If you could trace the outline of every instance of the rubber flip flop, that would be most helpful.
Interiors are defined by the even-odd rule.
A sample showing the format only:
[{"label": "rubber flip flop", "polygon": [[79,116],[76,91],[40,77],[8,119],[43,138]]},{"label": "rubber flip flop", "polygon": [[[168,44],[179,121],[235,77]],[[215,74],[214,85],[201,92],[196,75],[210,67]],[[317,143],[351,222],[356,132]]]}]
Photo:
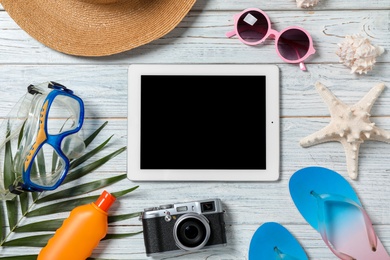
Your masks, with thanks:
[{"label": "rubber flip flop", "polygon": [[279,224],[274,222],[268,222],[263,224],[257,229],[252,238],[249,249],[249,260],[272,260],[276,259],[291,260],[309,260],[305,252],[299,243],[295,238],[286,228]]},{"label": "rubber flip flop", "polygon": [[376,235],[370,219],[353,188],[340,174],[329,169],[321,167],[307,167],[295,172],[290,179],[289,186],[291,196],[297,208],[301,214],[310,225],[320,233],[323,240],[334,254],[341,259],[374,260],[390,260],[389,255],[379,239]]}]

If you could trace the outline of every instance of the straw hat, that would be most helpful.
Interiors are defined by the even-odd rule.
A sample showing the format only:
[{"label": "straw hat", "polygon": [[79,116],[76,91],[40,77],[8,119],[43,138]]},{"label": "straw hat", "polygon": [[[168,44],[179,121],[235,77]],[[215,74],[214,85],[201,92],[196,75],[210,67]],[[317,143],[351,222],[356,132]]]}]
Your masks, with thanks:
[{"label": "straw hat", "polygon": [[104,56],[123,52],[150,42],[163,36],[172,30],[184,17],[192,7],[196,0],[26,0],[0,0],[4,8],[19,26],[34,38],[49,47],[58,51],[69,54],[81,56]]}]

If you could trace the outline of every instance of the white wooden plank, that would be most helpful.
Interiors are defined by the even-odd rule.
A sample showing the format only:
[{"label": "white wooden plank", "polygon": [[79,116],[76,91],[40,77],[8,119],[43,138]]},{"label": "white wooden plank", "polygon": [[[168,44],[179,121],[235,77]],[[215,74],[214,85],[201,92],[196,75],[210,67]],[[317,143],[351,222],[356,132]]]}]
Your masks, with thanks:
[{"label": "white wooden plank", "polygon": [[[233,12],[217,12],[213,11],[205,12],[191,11],[174,30],[160,39],[126,52],[108,57],[92,58],[81,58],[63,54],[48,48],[31,38],[28,34],[11,24],[10,18],[6,12],[0,12],[0,63],[46,63],[50,64],[73,63],[81,64],[86,63],[170,63],[175,62],[184,63],[281,63],[280,58],[276,55],[273,41],[269,40],[264,44],[256,46],[245,46],[236,38],[226,38],[225,33],[233,29]],[[373,44],[379,45],[388,50],[390,49],[390,34],[386,17],[389,17],[390,10],[334,11],[330,12],[318,11],[299,11],[288,12],[272,11],[268,12],[275,30],[281,30],[288,26],[294,25],[303,27],[312,35],[317,53],[308,59],[308,63],[338,63],[339,58],[335,53],[337,49],[337,44],[341,42],[346,35],[360,33],[371,39]],[[390,57],[387,53],[377,58],[379,62],[390,62]]]},{"label": "white wooden plank", "polygon": [[[239,10],[252,7],[256,7],[265,10],[305,10],[305,9],[297,7],[295,0],[286,0],[264,1],[243,0],[237,1],[215,0],[217,1],[197,1],[193,8],[195,10]],[[308,9],[311,10],[327,10],[331,11],[336,10],[350,10],[389,9],[390,7],[389,3],[385,1],[369,1],[371,2],[349,0],[340,2],[331,0],[319,0],[319,3],[314,7]]]},{"label": "white wooden plank", "polygon": [[[217,10],[221,11],[228,10],[239,10],[251,7],[255,7],[260,8],[266,10],[305,10],[305,9],[297,7],[295,0],[285,0],[263,1],[262,2],[251,0],[229,1],[224,0],[202,1],[198,0],[193,6],[192,10],[201,10],[205,11],[210,10]],[[380,0],[370,1],[368,2],[364,1],[344,0],[346,1],[324,0],[320,0],[318,4],[314,7],[308,9],[311,10],[342,10],[340,9],[349,10],[362,10],[389,9],[389,3],[385,1]],[[4,10],[4,8],[0,5],[0,10]]]},{"label": "white wooden plank", "polygon": [[[203,199],[210,197],[219,197],[224,201],[228,212],[233,217],[230,224],[252,224],[257,222],[259,218],[265,221],[275,221],[302,224],[306,223],[299,215],[291,200],[288,189],[288,182],[291,176],[295,171],[308,166],[320,166],[329,168],[338,172],[351,183],[357,192],[375,224],[390,224],[388,208],[390,208],[390,198],[386,196],[388,183],[390,175],[387,165],[380,162],[388,161],[390,156],[386,151],[390,148],[390,144],[379,142],[366,142],[361,145],[360,153],[359,176],[358,182],[351,180],[347,175],[344,151],[339,143],[327,143],[307,148],[299,147],[299,140],[323,127],[328,123],[328,119],[320,118],[303,119],[299,118],[282,119],[281,130],[281,165],[280,180],[275,182],[132,182],[128,180],[124,180],[112,186],[112,190],[125,189],[137,185],[141,186],[130,195],[124,198],[124,203],[114,209],[121,213],[127,213],[141,211],[145,208],[170,203]],[[108,154],[126,145],[127,134],[125,121],[110,120],[106,127],[91,145],[90,150],[114,134],[114,136],[108,147],[98,157]],[[122,153],[94,172],[84,177],[81,181],[87,182],[125,173],[127,166],[126,153]],[[85,125],[84,133],[88,135],[101,125],[101,121],[88,120]],[[390,121],[381,118],[377,124],[386,129],[390,129]],[[61,190],[72,186],[72,184],[67,184],[60,187]],[[240,211],[245,211],[249,215],[241,215]]]},{"label": "white wooden plank", "polygon": [[85,107],[85,118],[110,118],[127,117],[127,66],[36,66],[32,65],[28,66],[15,66],[5,65],[0,67],[0,75],[4,75],[0,79],[0,88],[1,92],[0,99],[0,117],[6,116],[22,96],[26,93],[28,85],[50,81],[54,81],[60,83],[73,90],[75,94],[83,99]]},{"label": "white wooden plank", "polygon": [[[261,219],[255,225],[232,225],[227,227],[227,245],[224,247],[214,248],[211,250],[206,250],[190,253],[182,253],[178,252],[178,257],[161,256],[153,259],[191,259],[189,260],[211,259],[215,260],[220,259],[248,259],[248,251],[250,242],[253,234],[260,225],[264,223]],[[133,237],[116,240],[101,241],[97,247],[93,252],[93,257],[99,257],[105,259],[151,259],[146,257],[142,233]],[[285,227],[294,235],[304,249],[309,259],[315,259],[334,260],[336,258],[326,246],[317,232],[310,225],[294,225],[287,223],[280,223]],[[25,248],[21,250],[17,250],[14,248],[2,248],[1,251],[2,256],[13,255],[19,255],[24,253],[22,250],[27,250],[33,254],[39,254],[39,248]],[[390,230],[388,226],[374,226],[375,230],[380,230],[379,234],[381,242],[388,247],[390,243]],[[139,227],[120,226],[122,227],[114,227],[120,232],[135,232],[139,231]],[[112,231],[114,228],[110,228]]]},{"label": "white wooden plank", "polygon": [[[0,65],[0,80],[0,118],[6,117],[16,103],[26,92],[26,87],[30,84],[36,84],[50,80],[58,82],[68,87],[85,101],[86,118],[127,118],[127,65],[75,65]],[[351,74],[349,68],[341,64],[309,64],[306,72],[300,71],[297,65],[289,64],[278,64],[280,71],[280,113],[282,117],[311,116],[329,116],[328,108],[313,85],[318,81],[325,85],[340,99],[347,104],[352,105],[360,100],[372,87],[382,82],[386,84],[386,88],[375,103],[370,114],[374,116],[390,116],[390,110],[390,74],[385,72],[390,71],[390,63],[379,63],[366,75]]]},{"label": "white wooden plank", "polygon": [[[219,197],[223,200],[227,212],[226,216],[228,245],[218,249],[181,255],[175,259],[246,259],[251,237],[256,229],[263,223],[269,221],[279,222],[291,231],[304,247],[310,259],[335,259],[316,231],[308,225],[294,206],[288,191],[288,182],[293,173],[300,168],[314,165],[330,168],[338,172],[351,183],[374,224],[376,232],[386,248],[390,251],[390,199],[387,192],[390,174],[388,165],[390,144],[378,142],[367,141],[361,145],[359,157],[359,180],[353,181],[347,175],[344,151],[339,143],[327,143],[307,148],[300,147],[299,140],[327,125],[330,121],[328,109],[314,87],[315,81],[321,81],[338,97],[347,104],[354,104],[376,84],[383,81],[387,87],[375,104],[371,112],[373,121],[380,127],[390,131],[390,76],[388,72],[390,68],[390,33],[388,29],[390,13],[389,0],[363,1],[348,0],[344,1],[321,0],[318,6],[306,10],[297,8],[294,0],[280,0],[261,2],[249,0],[239,1],[214,0],[210,1],[197,1],[194,7],[177,27],[161,39],[127,52],[109,57],[93,58],[75,57],[59,53],[42,45],[20,29],[0,6],[0,123],[23,93],[28,84],[52,80],[60,82],[72,89],[84,99],[86,108],[85,135],[90,134],[105,121],[110,122],[89,149],[113,135],[110,145],[101,153],[105,155],[127,145],[127,65],[133,63],[270,63],[279,65],[281,73],[280,98],[281,128],[281,176],[279,181],[266,183],[214,182],[145,182],[135,183],[126,179],[109,187],[109,191],[116,191],[137,185],[141,185],[136,191],[119,199],[109,213],[118,214],[140,211],[144,208],[173,202]],[[290,25],[302,26],[312,34],[317,52],[307,63],[308,72],[301,72],[296,65],[282,63],[275,53],[272,41],[267,41],[265,45],[253,47],[243,45],[236,39],[225,39],[224,34],[233,27],[232,15],[248,7],[259,7],[269,14],[274,29],[280,30]],[[339,63],[335,50],[346,34],[361,33],[371,39],[372,43],[384,47],[387,51],[379,59],[373,70],[366,75],[349,74],[349,69]],[[142,234],[126,239],[102,241],[94,251],[93,256],[111,259],[146,259]],[[85,182],[126,173],[127,155],[125,151],[91,174],[80,180]],[[117,233],[139,231],[142,227],[139,220],[133,219],[110,225],[109,231]],[[0,248],[0,256],[39,253],[39,248]],[[21,223],[30,223],[36,220],[29,218]],[[68,188],[72,184],[65,184],[58,189]],[[44,216],[37,219],[49,219],[54,216]],[[167,256],[160,259],[174,259]],[[97,190],[89,194],[99,194]]]},{"label": "white wooden plank", "polygon": [[[179,183],[169,182],[149,182],[133,183],[127,180],[122,181],[109,187],[109,192],[127,188],[139,184],[139,189],[120,199],[110,212],[120,214],[141,211],[147,207],[176,202],[218,197],[223,200],[227,212],[226,218],[229,240],[229,246],[221,251],[201,252],[190,256],[186,255],[182,258],[205,259],[211,256],[229,259],[242,259],[249,244],[250,238],[257,226],[264,222],[273,221],[289,225],[299,239],[301,234],[306,234],[301,238],[303,244],[313,256],[321,255],[321,259],[332,259],[332,255],[327,250],[320,240],[318,234],[308,226],[295,207],[289,195],[288,188],[288,180],[294,171],[306,166],[317,165],[334,169],[347,178],[346,173],[344,155],[340,145],[333,143],[324,144],[306,149],[299,147],[298,143],[300,138],[322,127],[327,123],[327,119],[289,119],[282,119],[281,136],[282,150],[281,175],[280,181],[267,183],[259,183],[197,182],[193,183],[183,182]],[[386,151],[390,144],[366,142],[362,145],[361,154],[360,176],[359,181],[352,181],[348,179],[358,193],[364,206],[385,242],[390,245],[390,236],[388,236],[390,199],[386,196],[389,174],[386,165],[380,163],[388,160]],[[110,259],[127,259],[131,256],[141,260],[144,256],[142,236],[132,238],[105,242],[96,249]],[[113,160],[88,177],[84,177],[84,182],[115,175],[125,172],[126,166],[126,161],[121,154],[122,160]],[[115,120],[108,123],[107,128],[97,140],[103,141],[110,133],[125,138],[126,123]],[[114,226],[114,230],[122,232],[129,229],[135,231],[140,229],[140,223],[135,220],[129,220]],[[124,139],[119,137],[104,154],[123,145]],[[101,122],[87,121],[85,132],[91,132]],[[381,120],[381,126],[390,128],[390,123],[386,120]],[[11,249],[3,249],[4,254],[15,253]],[[60,189],[65,188],[70,185],[62,185]],[[37,252],[33,247],[29,252]],[[28,219],[27,223],[34,220]]]}]

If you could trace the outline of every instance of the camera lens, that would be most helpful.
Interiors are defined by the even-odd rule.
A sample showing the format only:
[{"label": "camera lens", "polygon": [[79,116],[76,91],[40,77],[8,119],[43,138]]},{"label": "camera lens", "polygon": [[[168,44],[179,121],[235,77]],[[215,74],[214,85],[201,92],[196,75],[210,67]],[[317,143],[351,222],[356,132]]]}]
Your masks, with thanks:
[{"label": "camera lens", "polygon": [[191,240],[197,238],[200,232],[202,235],[204,232],[204,230],[201,230],[201,232],[198,231],[200,231],[198,227],[195,225],[189,225],[191,226],[186,226],[184,229],[184,233],[185,237]]},{"label": "camera lens", "polygon": [[176,243],[179,248],[186,250],[196,250],[201,248],[205,246],[210,236],[210,227],[207,218],[202,215],[197,214],[193,213],[189,213],[180,217],[175,224],[173,232],[174,232],[174,238]]},{"label": "camera lens", "polygon": [[206,230],[203,224],[198,220],[187,220],[189,221],[184,221],[179,225],[178,226],[178,237],[181,243],[185,246],[190,247],[194,247],[198,246],[204,241],[206,233]]}]

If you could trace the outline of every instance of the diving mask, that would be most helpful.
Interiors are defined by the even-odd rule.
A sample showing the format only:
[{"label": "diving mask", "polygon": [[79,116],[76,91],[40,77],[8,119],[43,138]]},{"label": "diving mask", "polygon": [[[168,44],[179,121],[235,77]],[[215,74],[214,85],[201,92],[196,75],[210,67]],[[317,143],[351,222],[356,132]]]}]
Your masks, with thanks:
[{"label": "diving mask", "polygon": [[63,182],[70,168],[70,160],[79,157],[85,148],[84,140],[79,135],[83,124],[84,114],[84,108],[83,101],[77,96],[73,94],[73,91],[60,84],[53,82],[49,82],[38,85],[30,85],[24,101],[24,103],[29,103],[26,110],[26,104],[21,104],[22,114],[27,112],[26,116],[18,114],[18,119],[25,117],[24,123],[19,132],[22,134],[14,159],[13,170],[16,176],[16,181],[9,188],[9,192],[15,194],[19,194],[25,191],[35,191],[54,190]]}]

